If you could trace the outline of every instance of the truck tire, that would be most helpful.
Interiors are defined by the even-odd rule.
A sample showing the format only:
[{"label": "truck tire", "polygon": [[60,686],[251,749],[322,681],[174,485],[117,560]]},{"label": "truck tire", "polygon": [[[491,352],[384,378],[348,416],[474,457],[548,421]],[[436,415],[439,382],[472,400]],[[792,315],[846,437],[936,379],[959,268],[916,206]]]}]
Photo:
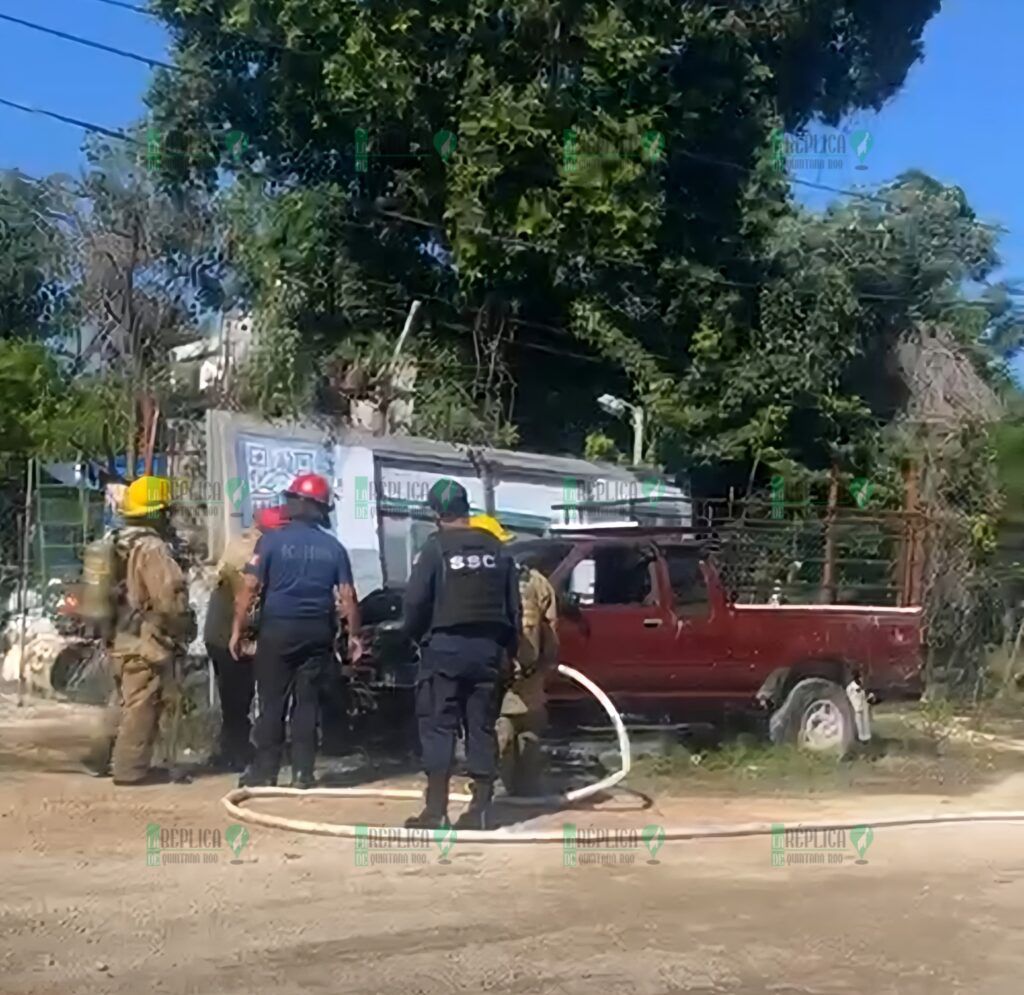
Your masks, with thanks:
[{"label": "truck tire", "polygon": [[838,683],[822,678],[806,678],[796,684],[770,720],[770,737],[774,744],[790,743],[812,752],[844,757],[850,753],[856,740],[856,729],[853,709],[844,689]]}]

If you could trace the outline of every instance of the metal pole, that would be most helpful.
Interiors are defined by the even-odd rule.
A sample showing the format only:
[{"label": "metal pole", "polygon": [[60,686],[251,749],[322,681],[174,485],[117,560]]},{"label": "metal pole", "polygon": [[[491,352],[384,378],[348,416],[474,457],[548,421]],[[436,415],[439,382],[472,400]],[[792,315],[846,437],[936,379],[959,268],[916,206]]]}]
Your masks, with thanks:
[{"label": "metal pole", "polygon": [[392,358],[392,364],[396,363],[407,338],[413,328],[415,321],[417,315],[422,306],[422,302],[418,300],[414,300],[411,305],[404,326],[397,343]]},{"label": "metal pole", "polygon": [[632,405],[633,425],[633,466],[640,466],[643,461],[644,411],[642,406],[638,405]]},{"label": "metal pole", "polygon": [[34,469],[34,460],[28,460],[25,505],[22,520],[22,535],[19,606],[21,611],[19,643],[19,667],[17,707],[23,707],[26,686],[25,673],[25,654],[27,621],[28,583],[30,564],[31,503],[33,499]]}]

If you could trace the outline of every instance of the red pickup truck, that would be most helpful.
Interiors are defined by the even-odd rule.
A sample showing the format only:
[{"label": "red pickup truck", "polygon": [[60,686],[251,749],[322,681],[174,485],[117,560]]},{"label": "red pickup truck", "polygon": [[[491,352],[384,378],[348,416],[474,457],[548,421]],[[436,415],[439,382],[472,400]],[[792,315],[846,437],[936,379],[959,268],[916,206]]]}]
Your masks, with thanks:
[{"label": "red pickup truck", "polygon": [[[720,721],[728,711],[767,710],[771,737],[776,742],[795,742],[809,749],[845,751],[869,734],[867,701],[919,698],[921,691],[922,609],[868,606],[741,604],[730,601],[716,572],[697,543],[647,538],[607,538],[591,535],[529,540],[513,544],[512,554],[548,575],[559,596],[560,661],[584,673],[602,687],[624,713],[660,722]],[[548,688],[553,721],[572,714],[576,723],[590,696],[567,679],[553,673]]]}]

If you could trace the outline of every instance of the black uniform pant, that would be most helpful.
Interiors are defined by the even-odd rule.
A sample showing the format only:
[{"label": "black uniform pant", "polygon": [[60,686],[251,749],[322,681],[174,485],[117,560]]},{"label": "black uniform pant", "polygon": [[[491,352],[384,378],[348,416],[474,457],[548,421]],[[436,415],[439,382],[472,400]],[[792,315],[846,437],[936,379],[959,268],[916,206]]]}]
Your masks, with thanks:
[{"label": "black uniform pant", "polygon": [[207,652],[213,666],[217,681],[221,712],[221,726],[218,752],[222,758],[233,766],[241,768],[247,765],[252,759],[250,712],[255,686],[255,679],[252,660],[247,658],[236,660],[226,647],[206,643]]},{"label": "black uniform pant", "polygon": [[260,708],[255,730],[255,755],[253,771],[258,779],[274,780],[279,772],[289,697],[293,698],[291,721],[291,763],[293,771],[299,776],[312,777],[315,763],[319,692],[332,660],[335,629],[332,620],[313,618],[263,618],[260,627],[254,664]]},{"label": "black uniform pant", "polygon": [[460,729],[465,728],[467,769],[474,779],[492,781],[496,775],[497,761],[496,725],[505,683],[505,649],[492,639],[435,633],[423,648],[416,692],[416,706],[423,767],[427,774],[450,774],[454,764],[455,740]]}]

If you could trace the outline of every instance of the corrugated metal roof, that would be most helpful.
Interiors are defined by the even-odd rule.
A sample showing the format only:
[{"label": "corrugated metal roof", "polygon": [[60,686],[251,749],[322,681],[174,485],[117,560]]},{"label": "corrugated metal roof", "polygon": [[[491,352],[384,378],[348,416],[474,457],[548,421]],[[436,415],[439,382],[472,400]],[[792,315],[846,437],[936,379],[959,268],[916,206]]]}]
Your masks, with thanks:
[{"label": "corrugated metal roof", "polygon": [[490,448],[482,446],[459,445],[411,436],[377,436],[355,428],[339,432],[338,444],[365,447],[384,457],[424,459],[450,463],[455,462],[472,468],[475,459],[482,459],[497,468],[528,474],[538,474],[585,478],[598,478],[628,481],[638,479],[662,479],[659,475],[646,471],[633,472],[619,465],[590,461],[574,457]]},{"label": "corrugated metal roof", "polygon": [[[399,435],[378,436],[361,429],[341,428],[332,434],[336,442],[344,446],[361,446],[386,459],[423,461],[457,466],[469,470],[475,470],[475,461],[482,459],[498,470],[527,477],[537,475],[610,481],[665,480],[664,476],[648,469],[631,470],[620,465],[587,460],[571,456],[554,455],[456,444],[413,436]],[[230,421],[239,431],[255,434],[272,434],[279,437],[293,436],[308,439],[316,439],[328,447],[331,432],[312,423],[268,423],[252,417],[234,413],[217,411],[210,414]],[[670,485],[661,493],[682,493]]]}]

